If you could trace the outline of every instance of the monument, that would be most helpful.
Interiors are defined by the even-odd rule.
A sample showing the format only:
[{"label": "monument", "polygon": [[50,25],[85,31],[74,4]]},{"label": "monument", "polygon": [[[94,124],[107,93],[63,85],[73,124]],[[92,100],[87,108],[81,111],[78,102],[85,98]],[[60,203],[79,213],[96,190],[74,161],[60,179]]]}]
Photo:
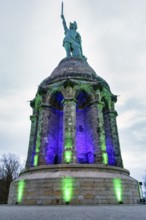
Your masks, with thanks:
[{"label": "monument", "polygon": [[128,204],[135,204],[139,202],[140,197],[138,187],[138,182],[130,176],[129,171],[123,168],[122,158],[120,148],[118,132],[116,120],[117,114],[115,107],[117,100],[117,96],[112,93],[108,84],[104,79],[97,75],[95,71],[89,65],[86,58],[83,54],[80,34],[77,31],[77,22],[72,22],[68,29],[63,13],[63,3],[61,16],[65,33],[63,44],[66,52],[66,56],[48,77],[40,83],[35,97],[30,103],[32,110],[32,115],[30,116],[31,124],[31,128],[28,152],[25,170],[20,175],[18,179],[11,184],[8,203],[11,204],[34,205],[81,204],[117,204],[121,203]]}]

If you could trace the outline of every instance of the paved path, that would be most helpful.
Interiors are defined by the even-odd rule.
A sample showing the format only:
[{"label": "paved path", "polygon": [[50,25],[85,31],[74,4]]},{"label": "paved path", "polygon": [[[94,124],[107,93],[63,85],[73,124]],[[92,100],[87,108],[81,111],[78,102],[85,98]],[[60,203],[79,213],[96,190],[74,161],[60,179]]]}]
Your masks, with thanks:
[{"label": "paved path", "polygon": [[146,220],[146,205],[132,205],[102,206],[16,206],[0,205],[0,220]]}]

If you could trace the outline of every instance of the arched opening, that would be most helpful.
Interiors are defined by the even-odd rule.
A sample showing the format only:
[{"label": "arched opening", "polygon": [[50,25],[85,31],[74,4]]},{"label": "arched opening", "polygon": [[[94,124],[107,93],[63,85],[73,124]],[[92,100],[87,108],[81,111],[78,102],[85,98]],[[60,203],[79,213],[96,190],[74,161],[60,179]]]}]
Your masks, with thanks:
[{"label": "arched opening", "polygon": [[48,117],[48,127],[49,125],[48,134],[48,142],[45,149],[45,156],[46,164],[57,164],[61,163],[62,158],[63,144],[63,104],[62,102],[64,98],[62,94],[59,92],[54,93],[56,94],[52,94],[52,95],[49,102],[50,108],[49,107],[50,113]]},{"label": "arched opening", "polygon": [[85,164],[90,164],[94,163],[94,152],[95,146],[94,148],[93,126],[92,107],[90,104],[91,102],[91,97],[84,91],[80,91],[77,96],[76,98],[77,102],[76,109],[76,150],[77,162],[82,164],[87,163]]},{"label": "arched opening", "polygon": [[62,94],[60,93],[62,92],[57,92],[51,95],[53,96],[50,97],[50,101],[49,102],[52,107],[53,108],[54,108],[61,111],[63,110],[63,102],[62,102],[64,98]]}]

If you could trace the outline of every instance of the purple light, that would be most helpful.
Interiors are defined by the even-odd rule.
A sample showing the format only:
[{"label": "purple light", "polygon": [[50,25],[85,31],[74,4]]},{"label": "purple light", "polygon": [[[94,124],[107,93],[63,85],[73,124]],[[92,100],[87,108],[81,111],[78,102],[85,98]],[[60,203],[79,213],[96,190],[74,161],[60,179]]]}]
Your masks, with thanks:
[{"label": "purple light", "polygon": [[47,164],[57,164],[61,163],[62,154],[63,144],[63,113],[57,110],[52,110],[51,119],[50,117],[49,126],[50,126],[48,136],[48,143],[45,150],[45,159]]},{"label": "purple light", "polygon": [[[81,91],[77,97],[76,120],[76,134],[75,145],[77,162],[82,164],[86,163],[93,164],[95,160],[95,155],[96,143],[94,135],[94,124],[92,112],[92,106],[87,106],[89,102],[89,97],[86,92]],[[51,113],[49,117],[48,132],[47,141],[44,147],[45,158],[46,164],[60,164],[62,160],[63,148],[63,99],[64,99],[61,93],[57,93],[52,95],[50,102],[51,107],[50,109]],[[104,118],[105,129],[106,145],[106,149],[108,156],[108,165],[115,165],[115,160],[114,151],[111,133],[110,127],[108,121],[108,115],[105,115]],[[31,165],[34,166],[35,146],[32,154],[32,158]]]},{"label": "purple light", "polygon": [[56,106],[55,107],[51,109],[51,113],[48,126],[49,126],[48,139],[48,143],[45,149],[45,156],[46,164],[57,164],[61,163],[63,147],[63,120],[62,103],[63,97],[61,93],[56,93],[56,94],[52,96],[50,103],[52,106]]},{"label": "purple light", "polygon": [[33,151],[31,159],[31,167],[35,166],[34,165],[34,159],[35,153]]},{"label": "purple light", "polygon": [[94,138],[93,127],[93,123],[94,123],[92,115],[92,107],[88,107],[85,112],[85,118],[86,134],[86,147],[87,157],[88,163],[92,164],[93,163],[94,163],[95,146]]},{"label": "purple light", "polygon": [[81,91],[77,98],[78,103],[77,101],[76,121],[76,144],[77,162],[80,163],[87,163],[91,164],[94,163],[94,155],[95,147],[93,143],[93,125],[91,121],[92,119],[92,111],[91,107],[86,107],[88,103],[88,99],[89,99],[86,93]]},{"label": "purple light", "polygon": [[85,141],[86,137],[85,126],[85,119],[84,121],[85,115],[83,110],[77,110],[76,113],[76,147],[77,159],[78,163],[87,163],[86,146]]}]

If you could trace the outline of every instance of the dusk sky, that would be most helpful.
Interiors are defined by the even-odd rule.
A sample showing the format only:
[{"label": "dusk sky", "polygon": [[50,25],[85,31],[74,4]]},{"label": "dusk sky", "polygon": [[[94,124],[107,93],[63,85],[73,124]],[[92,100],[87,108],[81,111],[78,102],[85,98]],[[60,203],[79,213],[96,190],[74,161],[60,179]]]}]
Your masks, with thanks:
[{"label": "dusk sky", "polygon": [[[131,176],[141,181],[146,169],[146,67],[146,0],[64,0],[64,12],[67,23],[77,21],[78,27],[78,31],[81,35],[82,39],[83,53],[88,59],[88,63],[95,70],[97,74],[107,81],[113,94],[118,95],[118,101],[116,105],[116,109],[118,113],[117,121],[118,125],[122,157],[126,169],[130,170]],[[39,85],[43,79],[50,75],[53,70],[65,56],[65,51],[62,45],[64,34],[62,23],[60,16],[61,12],[61,0],[0,0],[0,81],[1,83],[0,90],[0,155],[11,153],[15,154],[23,161],[25,161],[27,154],[30,130],[30,122],[29,117],[32,113],[28,101],[33,99]]]}]

